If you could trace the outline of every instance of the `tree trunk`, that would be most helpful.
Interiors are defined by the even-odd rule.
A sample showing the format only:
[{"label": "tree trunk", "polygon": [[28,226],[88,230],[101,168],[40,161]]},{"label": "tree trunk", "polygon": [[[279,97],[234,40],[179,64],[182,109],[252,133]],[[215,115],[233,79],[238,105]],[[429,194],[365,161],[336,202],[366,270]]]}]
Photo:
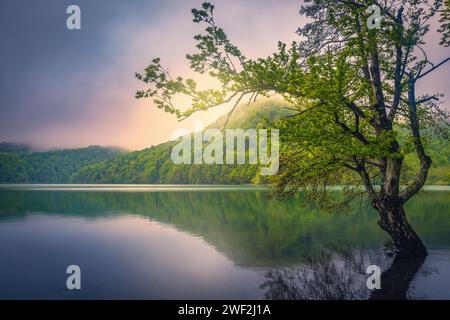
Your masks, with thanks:
[{"label": "tree trunk", "polygon": [[384,231],[388,233],[393,242],[394,245],[398,252],[398,256],[407,258],[408,257],[427,257],[427,251],[425,246],[422,241],[407,220],[403,206],[399,200],[391,200],[389,201],[385,201],[376,205],[380,216],[379,224]]}]

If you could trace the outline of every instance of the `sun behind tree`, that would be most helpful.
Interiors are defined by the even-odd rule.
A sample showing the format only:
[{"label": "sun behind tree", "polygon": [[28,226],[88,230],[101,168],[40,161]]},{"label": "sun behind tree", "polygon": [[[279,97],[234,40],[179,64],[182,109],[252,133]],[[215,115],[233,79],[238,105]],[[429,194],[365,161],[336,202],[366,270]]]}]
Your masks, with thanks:
[{"label": "sun behind tree", "polygon": [[[158,107],[183,119],[198,111],[204,111],[234,100],[235,106],[245,97],[252,101],[257,97],[278,94],[288,101],[296,113],[281,124],[282,147],[280,170],[274,181],[278,194],[303,188],[311,201],[329,206],[327,187],[346,181],[345,194],[348,201],[363,191],[380,215],[379,226],[389,234],[400,256],[427,256],[426,248],[407,220],[403,205],[424,186],[432,160],[427,154],[424,133],[444,119],[438,93],[417,97],[416,84],[449,61],[449,57],[438,63],[431,63],[423,47],[425,35],[430,31],[429,20],[440,13],[442,17],[438,32],[442,33],[441,45],[449,47],[448,2],[419,0],[379,2],[373,1],[326,1],[312,0],[302,7],[301,13],[312,21],[297,31],[303,41],[289,45],[279,43],[278,52],[269,57],[254,60],[246,57],[231,43],[223,29],[217,26],[214,19],[214,6],[205,2],[200,10],[193,8],[194,22],[206,24],[205,33],[195,36],[198,52],[187,56],[192,69],[218,79],[222,85],[220,89],[199,90],[194,80],[171,76],[156,57],[138,78],[150,86],[137,92],[135,98],[153,98]],[[377,4],[382,15],[382,30],[370,29],[367,24],[367,6]],[[413,150],[420,164],[418,172],[411,173],[406,170],[405,155]],[[179,94],[186,95],[192,99],[192,106],[185,111],[173,105],[173,97]]]}]

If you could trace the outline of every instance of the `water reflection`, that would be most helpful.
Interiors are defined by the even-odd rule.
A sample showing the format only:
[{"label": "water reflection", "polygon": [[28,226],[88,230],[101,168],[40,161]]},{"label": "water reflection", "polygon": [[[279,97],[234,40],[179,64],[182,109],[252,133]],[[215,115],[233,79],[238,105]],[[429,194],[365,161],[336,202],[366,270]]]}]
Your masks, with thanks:
[{"label": "water reflection", "polygon": [[[428,276],[433,272],[422,270],[426,257],[408,258],[400,256],[392,257],[383,251],[376,252],[360,250],[356,251],[350,246],[343,244],[327,246],[327,247],[304,257],[305,262],[301,266],[268,270],[265,276],[265,281],[260,287],[266,291],[264,296],[268,299],[283,300],[357,300],[365,299],[374,300],[400,300],[422,298],[415,296],[412,284],[419,272]],[[378,265],[383,271],[381,275],[381,289],[367,289],[366,282],[369,274],[366,274],[366,268],[370,265]]]},{"label": "water reflection", "polygon": [[[407,212],[411,223],[430,249],[431,256],[425,261],[408,261],[386,256],[382,250],[385,236],[376,223],[377,217],[373,211],[338,214],[318,211],[300,206],[301,195],[284,202],[267,199],[266,191],[244,190],[237,191],[195,192],[133,192],[29,190],[0,190],[0,257],[8,257],[9,265],[2,259],[0,269],[10,272],[4,280],[11,282],[18,269],[24,272],[16,277],[26,278],[35,259],[42,262],[42,270],[51,277],[65,263],[61,257],[81,257],[92,270],[99,270],[94,281],[104,281],[105,291],[90,292],[92,298],[111,297],[114,287],[108,280],[123,276],[124,270],[133,270],[134,277],[115,287],[125,291],[112,297],[191,298],[256,298],[265,296],[270,299],[370,299],[411,297],[411,284],[417,284],[419,290],[415,297],[449,298],[450,269],[450,213],[448,209],[448,192],[430,192],[408,204]],[[365,288],[365,266],[375,264],[383,267],[382,290],[373,293]],[[193,252],[200,238],[202,245],[195,262],[189,264],[195,271],[182,262],[176,248],[183,248],[183,253]],[[223,273],[223,279],[215,276],[205,279],[205,272],[195,272],[206,269]],[[424,277],[423,272],[434,267],[441,271]],[[57,264],[56,269],[48,269],[47,261]],[[173,240],[171,250],[167,249],[167,237]],[[155,283],[162,288],[168,286],[166,291],[156,290]],[[354,244],[341,247],[335,243]],[[215,292],[203,296],[210,289]],[[23,294],[18,288],[17,295]]]},{"label": "water reflection", "polygon": [[[339,241],[361,245],[367,248],[378,248],[382,246],[386,238],[376,223],[377,217],[374,212],[356,212],[345,214],[336,214],[332,212],[322,212],[302,207],[300,197],[281,202],[268,199],[265,192],[246,191],[230,192],[174,192],[152,193],[114,192],[33,191],[11,191],[1,190],[0,195],[0,221],[23,219],[30,213],[52,214],[82,217],[94,221],[101,217],[119,216],[124,213],[135,215],[171,225],[182,231],[203,237],[206,241],[241,265],[254,267],[277,265],[290,265],[301,261],[305,253],[320,249],[323,244]],[[450,247],[450,213],[448,209],[448,192],[436,192],[412,201],[407,209],[410,222],[429,246]]]},{"label": "water reflection", "polygon": [[413,280],[421,269],[427,257],[406,258],[399,255],[395,257],[390,267],[385,271],[383,273],[381,277],[381,287],[379,290],[375,290],[371,295],[370,300],[404,300],[415,296],[408,296],[409,289]]}]

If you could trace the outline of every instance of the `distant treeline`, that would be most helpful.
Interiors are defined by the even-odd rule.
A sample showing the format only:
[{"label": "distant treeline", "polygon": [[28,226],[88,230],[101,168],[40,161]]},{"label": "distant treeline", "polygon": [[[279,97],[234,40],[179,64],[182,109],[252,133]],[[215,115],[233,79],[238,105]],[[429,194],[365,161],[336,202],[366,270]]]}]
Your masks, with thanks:
[{"label": "distant treeline", "polygon": [[[173,164],[170,157],[171,150],[176,142],[167,142],[144,150],[129,153],[117,149],[99,147],[95,146],[81,149],[59,150],[44,152],[33,152],[29,146],[0,143],[0,183],[22,182],[43,183],[137,183],[160,184],[252,184],[269,182],[259,175],[260,169],[257,165],[197,165]],[[269,128],[268,124],[291,113],[279,102],[270,100],[238,107],[228,123],[228,128]],[[430,140],[427,145],[427,151],[433,160],[432,168],[429,173],[427,184],[450,185],[450,148],[448,144],[448,140],[431,136]],[[419,169],[419,164],[413,161],[406,155],[409,169],[414,171]],[[220,117],[211,127],[222,128],[225,122],[225,117]],[[407,132],[403,128],[400,133]]]},{"label": "distant treeline", "polygon": [[14,146],[14,144],[8,143],[2,143],[0,146],[0,183],[16,183],[20,182],[39,183],[67,183],[71,181],[72,175],[80,169],[90,164],[99,162],[114,158],[123,153],[123,151],[113,148],[108,148],[96,146],[92,146],[85,148],[48,151],[44,152],[34,152],[30,149],[21,145]]}]

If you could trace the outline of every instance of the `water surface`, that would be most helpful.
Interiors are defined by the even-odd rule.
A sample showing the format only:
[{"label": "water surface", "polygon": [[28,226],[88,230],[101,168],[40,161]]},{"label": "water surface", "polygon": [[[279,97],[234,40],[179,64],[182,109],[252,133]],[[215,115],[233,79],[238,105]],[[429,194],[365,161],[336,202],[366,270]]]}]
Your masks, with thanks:
[{"label": "water surface", "polygon": [[[268,191],[263,188],[245,187],[211,186],[57,185],[2,185],[0,189],[0,298],[61,299],[87,298],[92,299],[121,298],[154,299],[248,299],[283,298],[271,276],[278,273],[289,276],[287,271],[297,272],[311,261],[308,257],[313,256],[325,249],[332,252],[338,244],[357,252],[364,251],[364,257],[360,265],[378,263],[387,271],[392,260],[380,260],[386,239],[376,222],[376,214],[363,205],[348,213],[322,212],[301,206],[301,195],[282,202],[267,198]],[[449,188],[435,188],[424,192],[408,204],[407,213],[412,224],[429,248],[430,254],[408,285],[407,298],[424,299],[450,299],[450,231]],[[66,289],[66,267],[73,264],[80,266],[82,273],[82,290],[72,291]],[[358,286],[366,280],[363,276],[351,268],[346,268],[352,278],[358,278]],[[358,295],[349,295],[350,298],[367,298],[372,293],[363,286]],[[311,298],[321,298],[319,293],[303,292]],[[301,291],[305,284],[300,281],[298,285]],[[333,257],[332,261],[339,262],[339,258]]]}]

